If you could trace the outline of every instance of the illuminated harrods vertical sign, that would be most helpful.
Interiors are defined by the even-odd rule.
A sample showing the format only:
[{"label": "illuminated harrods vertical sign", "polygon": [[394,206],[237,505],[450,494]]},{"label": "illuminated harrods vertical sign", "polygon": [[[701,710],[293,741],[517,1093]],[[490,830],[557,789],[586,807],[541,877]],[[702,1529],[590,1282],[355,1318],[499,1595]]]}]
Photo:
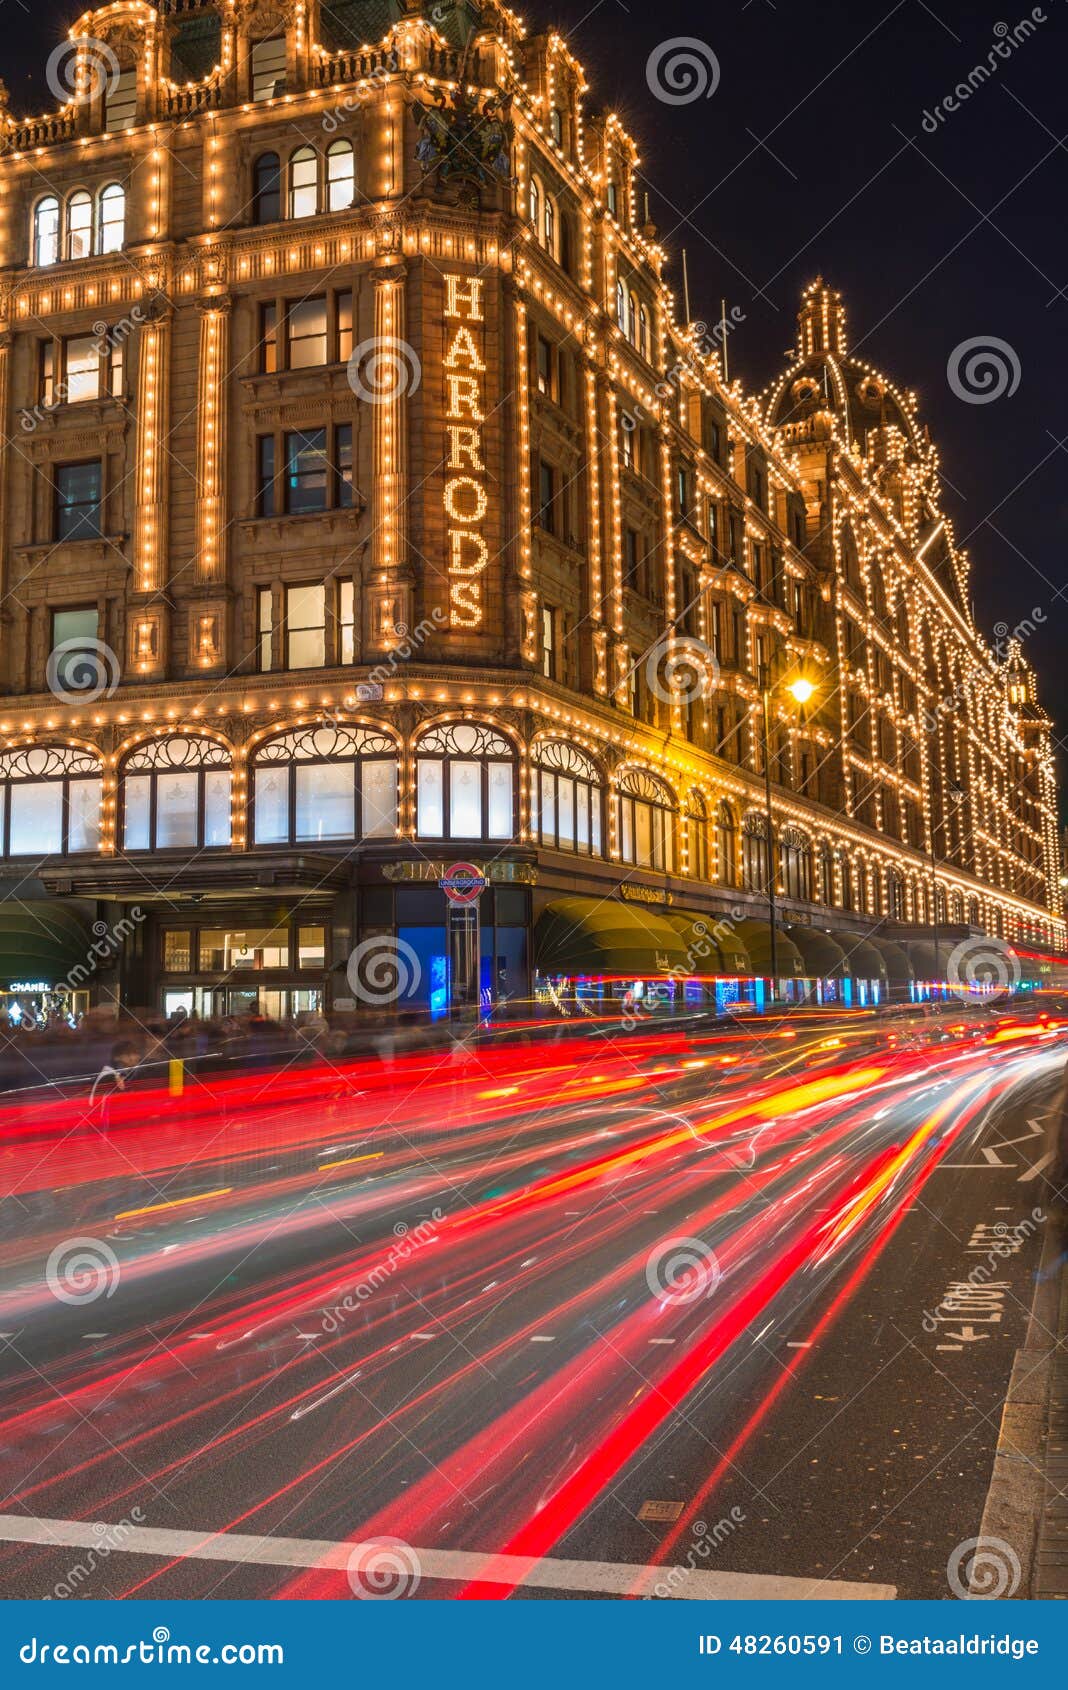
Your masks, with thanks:
[{"label": "illuminated harrods vertical sign", "polygon": [[461,629],[481,628],[485,618],[485,572],[489,559],[489,547],[483,530],[488,506],[487,471],[484,456],[486,365],[484,355],[483,279],[446,272],[444,376],[445,396],[445,472],[444,500],[449,626]]}]

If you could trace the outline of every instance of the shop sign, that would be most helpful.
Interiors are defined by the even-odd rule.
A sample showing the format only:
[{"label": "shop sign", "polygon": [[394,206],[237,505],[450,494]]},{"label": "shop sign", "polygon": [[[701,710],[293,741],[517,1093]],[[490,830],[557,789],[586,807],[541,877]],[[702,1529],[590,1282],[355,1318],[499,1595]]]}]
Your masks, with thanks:
[{"label": "shop sign", "polygon": [[13,981],[5,988],[10,993],[46,993],[52,990],[51,984],[46,981]]},{"label": "shop sign", "polygon": [[623,900],[637,902],[652,905],[670,905],[673,901],[673,894],[662,889],[626,882],[619,887],[619,895]]},{"label": "shop sign", "polygon": [[381,684],[376,682],[358,682],[354,689],[354,695],[357,703],[370,703],[381,702],[384,697],[384,690]]}]

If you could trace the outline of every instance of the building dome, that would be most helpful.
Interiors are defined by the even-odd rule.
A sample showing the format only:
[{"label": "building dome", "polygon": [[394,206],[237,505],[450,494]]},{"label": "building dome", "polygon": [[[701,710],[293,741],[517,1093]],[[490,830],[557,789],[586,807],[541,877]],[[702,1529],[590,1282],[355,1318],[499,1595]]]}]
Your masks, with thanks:
[{"label": "building dome", "polygon": [[846,339],[846,312],[840,294],[818,278],[804,292],[798,316],[798,335],[794,362],[773,387],[767,405],[767,422],[797,438],[818,438],[835,424],[849,445],[856,445],[866,456],[878,442],[884,450],[896,444],[907,460],[924,456],[924,440],[915,416],[915,401],[866,362],[849,354]]}]

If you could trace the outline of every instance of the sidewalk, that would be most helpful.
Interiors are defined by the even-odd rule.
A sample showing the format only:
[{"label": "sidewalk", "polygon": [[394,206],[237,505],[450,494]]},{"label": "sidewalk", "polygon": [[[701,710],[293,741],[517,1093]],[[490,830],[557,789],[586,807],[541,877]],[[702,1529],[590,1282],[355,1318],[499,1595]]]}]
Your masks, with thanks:
[{"label": "sidewalk", "polygon": [[[1042,1460],[1044,1494],[1041,1499],[1030,1594],[1035,1599],[1068,1599],[1068,1267],[1068,1216],[1062,1211],[1049,1219],[1047,1245],[1043,1255],[1043,1270],[1048,1276],[1049,1293],[1046,1307],[1049,1317],[1048,1393],[1046,1403]],[[1046,1287],[1039,1285],[1039,1296]]]}]

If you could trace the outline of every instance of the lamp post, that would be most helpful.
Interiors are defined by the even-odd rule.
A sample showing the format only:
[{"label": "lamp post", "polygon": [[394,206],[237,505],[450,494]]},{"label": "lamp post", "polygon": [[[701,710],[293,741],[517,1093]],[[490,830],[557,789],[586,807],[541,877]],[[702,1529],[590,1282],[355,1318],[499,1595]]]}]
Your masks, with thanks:
[{"label": "lamp post", "polygon": [[[761,694],[763,739],[763,760],[765,796],[765,865],[770,934],[771,1002],[775,1003],[778,981],[778,962],[776,916],[776,872],[771,789],[770,752],[770,713],[771,693],[770,672],[767,664],[761,664],[758,680]],[[787,685],[785,689],[798,704],[803,706],[811,699],[815,691],[815,685],[802,675]]]}]

